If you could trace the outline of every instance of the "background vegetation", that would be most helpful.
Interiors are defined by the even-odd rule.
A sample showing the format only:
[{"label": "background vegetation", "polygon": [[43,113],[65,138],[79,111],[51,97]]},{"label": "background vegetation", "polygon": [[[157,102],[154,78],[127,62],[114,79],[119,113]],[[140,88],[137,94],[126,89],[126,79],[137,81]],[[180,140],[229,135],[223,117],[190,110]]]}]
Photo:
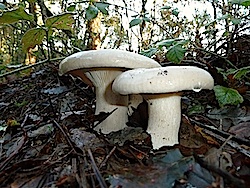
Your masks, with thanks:
[{"label": "background vegetation", "polygon": [[[15,3],[4,1],[0,4],[1,15],[0,20],[1,51],[0,58],[0,69],[1,77],[5,82],[6,72],[35,63],[57,60],[73,53],[84,50],[106,48],[116,48],[139,52],[155,59],[164,66],[175,64],[185,64],[206,67],[213,76],[218,86],[215,87],[215,92],[221,106],[228,104],[238,104],[244,101],[238,92],[245,94],[249,79],[248,75],[250,71],[249,62],[249,18],[249,13],[250,0],[223,0],[195,1],[191,0],[185,1],[154,1],[144,0],[136,2],[123,0],[115,1],[68,1],[23,0]],[[180,7],[192,7],[196,2],[203,6],[211,7],[210,11],[204,10],[195,10],[191,18],[189,13],[183,11]],[[221,91],[224,98],[220,99]],[[227,99],[225,93],[230,93]]]}]

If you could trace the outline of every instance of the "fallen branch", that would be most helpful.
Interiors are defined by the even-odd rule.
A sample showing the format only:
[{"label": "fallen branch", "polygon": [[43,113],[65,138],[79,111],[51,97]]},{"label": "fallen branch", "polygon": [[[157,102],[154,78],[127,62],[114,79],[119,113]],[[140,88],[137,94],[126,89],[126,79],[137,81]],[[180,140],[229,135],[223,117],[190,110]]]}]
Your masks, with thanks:
[{"label": "fallen branch", "polygon": [[21,71],[35,67],[39,65],[41,65],[48,62],[53,61],[61,60],[65,58],[66,57],[58,57],[60,58],[56,58],[43,60],[32,65],[25,66],[14,70],[0,75],[0,78],[6,77],[6,76],[17,73]]}]

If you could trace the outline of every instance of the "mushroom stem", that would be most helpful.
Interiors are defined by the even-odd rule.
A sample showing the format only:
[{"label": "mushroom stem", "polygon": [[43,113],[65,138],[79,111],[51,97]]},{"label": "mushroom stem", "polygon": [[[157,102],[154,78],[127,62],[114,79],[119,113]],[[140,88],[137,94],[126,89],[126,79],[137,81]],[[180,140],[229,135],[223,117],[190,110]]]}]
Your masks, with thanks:
[{"label": "mushroom stem", "polygon": [[113,111],[114,110],[115,110],[112,114],[93,129],[99,132],[100,131],[105,134],[107,134],[113,131],[117,131],[122,129],[126,127],[126,123],[128,120],[127,114],[128,96],[122,96],[113,92],[111,88],[111,85],[113,81],[122,71],[114,71],[111,73],[110,71],[102,70],[99,70],[95,71],[90,71],[85,73],[88,79],[92,81],[93,85],[95,86],[96,100],[96,105],[95,114],[97,115],[101,113],[99,112],[104,112],[108,113]]},{"label": "mushroom stem", "polygon": [[178,135],[181,119],[181,98],[180,93],[171,93],[169,94],[161,94],[143,95],[143,97],[147,100],[148,104],[148,107],[149,119],[147,131],[151,136],[152,144],[154,149],[158,149],[163,146],[172,146],[179,143],[178,140]]}]

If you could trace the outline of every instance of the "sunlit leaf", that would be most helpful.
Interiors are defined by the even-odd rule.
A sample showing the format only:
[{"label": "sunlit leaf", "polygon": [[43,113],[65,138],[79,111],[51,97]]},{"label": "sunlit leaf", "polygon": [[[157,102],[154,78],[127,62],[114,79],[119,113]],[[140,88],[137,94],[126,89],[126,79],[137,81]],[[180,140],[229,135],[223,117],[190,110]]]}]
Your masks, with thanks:
[{"label": "sunlit leaf", "polygon": [[25,52],[29,52],[27,51],[31,48],[33,48],[37,45],[41,44],[43,40],[46,35],[46,31],[41,28],[35,28],[28,30],[23,36],[21,41],[24,53]]},{"label": "sunlit leaf", "polygon": [[90,5],[86,10],[85,18],[88,20],[90,20],[96,18],[98,14],[98,8],[92,5]]},{"label": "sunlit leaf", "polygon": [[243,102],[244,99],[243,98],[238,92],[237,90],[230,88],[225,87],[218,85],[214,87],[214,90],[216,98],[220,106],[222,107],[226,105],[237,105]]},{"label": "sunlit leaf", "polygon": [[142,24],[142,19],[138,18],[134,18],[136,19],[131,20],[129,24],[129,26],[130,28],[134,26],[139,25],[141,22]]},{"label": "sunlit leaf", "polygon": [[107,9],[110,4],[108,3],[100,2],[96,2],[95,5],[103,14],[108,15],[108,13]]},{"label": "sunlit leaf", "polygon": [[142,51],[139,53],[147,57],[150,57],[154,55],[158,50],[157,48],[150,48],[150,49]]},{"label": "sunlit leaf", "polygon": [[4,10],[6,7],[3,3],[0,3],[0,10]]},{"label": "sunlit leaf", "polygon": [[167,57],[169,61],[176,63],[180,63],[183,60],[184,56],[184,55],[186,51],[181,45],[175,45],[171,47],[170,47],[166,55],[166,57]]},{"label": "sunlit leaf", "polygon": [[52,28],[68,30],[71,30],[72,28],[73,23],[74,25],[74,20],[72,15],[74,14],[71,13],[66,13],[62,14],[50,17],[47,20],[46,18],[45,26],[49,28],[49,29]]},{"label": "sunlit leaf", "polygon": [[32,14],[30,14],[26,13],[26,12],[23,7],[19,7],[18,9],[8,11],[4,11],[2,15],[0,17],[0,24],[9,24],[17,22],[21,20],[25,20],[32,21],[34,18]]}]

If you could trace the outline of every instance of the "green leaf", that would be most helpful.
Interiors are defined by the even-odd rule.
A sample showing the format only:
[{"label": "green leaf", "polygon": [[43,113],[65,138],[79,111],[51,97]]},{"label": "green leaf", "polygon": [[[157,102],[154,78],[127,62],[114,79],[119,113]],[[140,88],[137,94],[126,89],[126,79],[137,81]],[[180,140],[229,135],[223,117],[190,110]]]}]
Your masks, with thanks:
[{"label": "green leaf", "polygon": [[146,17],[144,17],[143,20],[147,22],[150,22],[150,18]]},{"label": "green leaf", "polygon": [[98,14],[98,8],[92,5],[89,5],[89,6],[86,10],[85,18],[88,20],[90,20],[96,18]]},{"label": "green leaf", "polygon": [[179,12],[178,8],[176,8],[172,10],[172,14],[176,16],[180,15],[179,14]]},{"label": "green leaf", "polygon": [[24,20],[33,21],[34,18],[32,14],[30,14],[26,13],[23,7],[19,7],[19,8],[14,10],[8,11],[4,11],[2,15],[0,17],[0,24],[9,24],[17,22],[21,20]]},{"label": "green leaf", "polygon": [[167,10],[171,9],[171,7],[166,5],[166,6],[161,7],[160,9],[163,10]]},{"label": "green leaf", "polygon": [[166,39],[168,40],[163,40],[159,42],[156,43],[156,46],[163,47],[164,46],[169,47],[177,40],[175,39]]},{"label": "green leaf", "polygon": [[25,52],[29,52],[27,51],[31,48],[33,48],[37,45],[41,44],[43,40],[46,35],[46,31],[44,29],[40,28],[35,28],[28,30],[23,36],[21,40],[22,45],[24,53]]},{"label": "green leaf", "polygon": [[241,23],[241,19],[235,18],[231,18],[231,22],[235,25],[237,25]]},{"label": "green leaf", "polygon": [[6,6],[2,3],[0,3],[0,10],[2,10],[6,9]]},{"label": "green leaf", "polygon": [[231,0],[230,3],[235,4],[242,5],[243,6],[247,6],[245,7],[250,6],[250,0]]},{"label": "green leaf", "polygon": [[68,30],[71,30],[72,28],[72,26],[74,22],[74,20],[72,16],[74,14],[70,13],[65,13],[63,14],[62,14],[50,17],[45,21],[45,26],[48,27],[49,31],[52,28]]},{"label": "green leaf", "polygon": [[218,20],[223,20],[227,19],[232,15],[228,14],[225,14],[220,17],[216,19]]},{"label": "green leaf", "polygon": [[107,9],[110,4],[108,3],[101,2],[97,2],[96,4],[95,2],[95,5],[103,14],[108,15],[108,13]]},{"label": "green leaf", "polygon": [[186,52],[186,49],[182,48],[182,46],[180,45],[175,45],[171,47],[170,47],[166,55],[166,56],[168,60],[173,62],[175,63],[179,63],[183,60],[185,52]]},{"label": "green leaf", "polygon": [[150,48],[150,49],[142,51],[139,53],[147,57],[150,57],[154,55],[158,50],[157,48]]},{"label": "green leaf", "polygon": [[74,4],[70,5],[68,8],[67,6],[67,11],[70,11],[71,12],[75,10],[76,6],[77,5]]},{"label": "green leaf", "polygon": [[234,75],[234,78],[239,80],[244,77],[247,76],[248,73],[249,75],[250,71],[250,67],[248,66],[249,67],[244,67],[236,71]]},{"label": "green leaf", "polygon": [[243,98],[238,92],[237,90],[230,88],[225,87],[218,85],[214,87],[214,90],[216,98],[220,106],[222,107],[226,105],[237,105],[243,102],[244,99]]},{"label": "green leaf", "polygon": [[136,19],[132,19],[129,24],[129,26],[130,28],[134,26],[138,25],[142,23],[142,19],[138,18],[134,18]]}]

